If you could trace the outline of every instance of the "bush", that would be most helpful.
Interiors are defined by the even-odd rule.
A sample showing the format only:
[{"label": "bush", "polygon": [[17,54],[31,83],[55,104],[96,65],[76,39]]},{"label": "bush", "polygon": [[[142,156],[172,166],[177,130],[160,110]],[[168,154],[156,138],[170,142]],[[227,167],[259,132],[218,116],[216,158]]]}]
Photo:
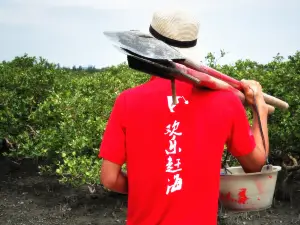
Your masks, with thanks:
[{"label": "bush", "polygon": [[44,158],[51,162],[49,166],[41,168],[45,172],[55,172],[61,176],[61,181],[79,185],[85,183],[92,184],[99,181],[98,174],[100,161],[97,157],[99,146],[112,106],[117,95],[123,90],[144,82],[150,78],[140,74],[123,64],[116,67],[110,67],[100,72],[81,71],[75,70],[59,69],[53,64],[49,64],[43,59],[25,56],[17,58],[11,62],[5,62],[0,65],[1,96],[2,108],[0,116],[1,120],[0,137],[5,137],[17,145],[16,151],[12,151],[9,155],[15,157]]},{"label": "bush", "polygon": [[292,152],[298,154],[300,153],[300,100],[299,96],[300,90],[300,52],[298,51],[286,60],[278,54],[270,63],[264,65],[250,60],[241,61],[241,60],[237,61],[234,65],[216,66],[217,69],[239,80],[244,79],[251,79],[259,81],[261,83],[264,92],[283,100],[289,103],[289,110],[283,110],[276,108],[275,112],[270,116],[268,121],[269,125],[270,151],[271,154],[277,152]]}]

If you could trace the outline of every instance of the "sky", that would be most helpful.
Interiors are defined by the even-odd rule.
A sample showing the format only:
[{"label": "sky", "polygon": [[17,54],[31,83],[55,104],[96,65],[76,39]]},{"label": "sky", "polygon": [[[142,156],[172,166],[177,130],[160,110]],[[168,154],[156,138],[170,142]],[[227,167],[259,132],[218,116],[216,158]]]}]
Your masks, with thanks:
[{"label": "sky", "polygon": [[249,59],[264,63],[271,61],[278,52],[285,57],[294,53],[300,49],[300,0],[183,0],[153,0],[149,1],[137,0],[6,0],[0,0],[0,60],[11,60],[17,56],[21,56],[26,53],[31,56],[41,56],[51,62],[58,63],[62,66],[87,66],[91,65],[99,68],[118,64],[126,61],[126,56],[113,47],[112,43],[104,36],[103,31],[140,30],[147,30],[150,24],[153,13],[156,9],[170,8],[187,10],[196,16],[200,23],[200,28],[198,41],[199,49],[202,58],[198,61],[203,61],[208,52],[212,52],[219,56],[221,48],[228,54],[219,63],[232,63],[239,59]]}]

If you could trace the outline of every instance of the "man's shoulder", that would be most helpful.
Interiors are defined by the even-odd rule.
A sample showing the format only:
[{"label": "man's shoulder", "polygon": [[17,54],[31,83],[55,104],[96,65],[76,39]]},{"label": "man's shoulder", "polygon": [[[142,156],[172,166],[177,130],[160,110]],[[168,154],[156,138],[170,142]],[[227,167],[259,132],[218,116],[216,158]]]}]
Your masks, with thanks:
[{"label": "man's shoulder", "polygon": [[145,91],[148,87],[148,84],[146,83],[142,83],[144,84],[140,84],[136,86],[129,88],[126,89],[120,92],[119,95],[121,97],[127,97],[134,96],[138,94],[140,94]]},{"label": "man's shoulder", "polygon": [[161,79],[162,80],[157,79],[154,81],[148,81],[144,83],[142,83],[136,86],[124,90],[118,95],[125,97],[134,97],[144,95],[142,94],[156,93],[155,89],[156,90],[162,85],[160,84],[166,83],[166,81]]},{"label": "man's shoulder", "polygon": [[241,101],[237,94],[232,91],[228,90],[209,90],[209,94],[208,97],[214,99],[215,99],[221,103],[225,104],[229,102],[232,103],[241,103]]},{"label": "man's shoulder", "polygon": [[231,91],[224,90],[221,94],[220,92],[220,101],[222,105],[222,108],[228,108],[228,112],[232,115],[244,114],[245,112],[245,107],[241,99],[237,95],[237,94]]},{"label": "man's shoulder", "polygon": [[126,104],[128,107],[128,104],[131,105],[130,103],[136,102],[139,98],[141,98],[145,90],[149,89],[147,83],[143,83],[136,86],[123,90],[116,96],[115,100],[115,104],[117,105],[121,105],[125,106]]},{"label": "man's shoulder", "polygon": [[222,109],[223,113],[227,112],[228,113],[232,115],[235,113],[243,112],[244,108],[243,104],[240,98],[233,92],[229,90],[211,90],[208,96],[208,101],[211,101],[213,105],[215,105],[217,108]]}]

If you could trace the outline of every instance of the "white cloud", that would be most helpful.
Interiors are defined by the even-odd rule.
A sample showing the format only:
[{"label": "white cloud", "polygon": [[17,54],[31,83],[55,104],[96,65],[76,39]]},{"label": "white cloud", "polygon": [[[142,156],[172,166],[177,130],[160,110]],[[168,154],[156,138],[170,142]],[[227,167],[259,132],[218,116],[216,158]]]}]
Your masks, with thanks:
[{"label": "white cloud", "polygon": [[204,15],[213,18],[218,18],[219,13],[232,12],[232,17],[236,13],[244,12],[250,9],[254,9],[258,7],[266,10],[266,13],[275,9],[280,9],[283,11],[288,8],[294,8],[299,6],[298,0],[290,0],[288,5],[285,1],[275,0],[242,0],[191,0],[153,0],[149,1],[145,0],[9,0],[6,4],[0,3],[0,22],[14,24],[34,24],[48,23],[49,20],[56,19],[48,15],[49,11],[62,10],[71,10],[75,8],[83,11],[88,10],[130,10],[133,14],[137,14],[139,10],[146,11],[150,13],[157,9],[166,8],[177,8],[189,10],[200,18]]},{"label": "white cloud", "polygon": [[183,0],[153,0],[149,1],[143,0],[10,0],[8,4],[12,5],[25,7],[29,7],[33,9],[43,9],[51,7],[76,7],[98,9],[128,9],[132,10],[137,9],[141,9],[152,10],[162,8],[184,8],[188,10],[195,11],[202,11],[210,10],[208,11],[225,10],[231,8],[238,8],[245,11],[248,7],[257,7],[269,9],[276,8],[281,8],[292,7],[297,5],[299,6],[298,0],[290,0],[288,5],[286,2],[278,0],[263,0],[265,1],[257,0],[242,0],[244,1],[236,0]]},{"label": "white cloud", "polygon": [[199,11],[220,8],[226,8],[231,5],[231,4],[222,0],[184,0],[186,1],[178,0],[153,0],[149,1],[139,0],[86,0],[11,0],[11,3],[24,6],[29,6],[35,8],[60,7],[85,7],[95,9],[131,9],[129,10],[138,9],[143,9],[152,10],[162,8],[183,8],[194,11]]},{"label": "white cloud", "polygon": [[[154,0],[150,1],[136,0],[62,0],[10,0],[8,4],[4,5],[0,4],[0,23],[11,24],[47,25],[53,21],[57,21],[63,15],[67,13],[73,14],[73,17],[76,17],[76,10],[79,10],[83,12],[90,12],[87,10],[130,10],[135,15],[140,16],[140,10],[151,14],[154,10],[164,8],[177,8],[189,10],[197,15],[201,15],[210,11],[215,12],[218,10],[225,10],[231,5],[223,3],[225,1],[215,0],[204,0],[200,2],[197,0],[189,0],[182,2],[182,0]],[[99,16],[101,16],[101,11],[99,11]],[[56,12],[56,16],[52,14]],[[58,21],[63,23],[65,21]]]},{"label": "white cloud", "polygon": [[42,7],[40,8],[47,7],[86,7],[91,8],[106,9],[113,8],[118,9],[116,8],[122,9],[127,8],[131,1],[127,0],[111,0],[107,1],[91,0],[42,0],[44,1],[36,0],[15,0],[14,2],[18,4],[29,5],[36,7]]},{"label": "white cloud", "polygon": [[288,4],[285,2],[278,0],[263,0],[265,1],[257,0],[242,0],[244,1],[236,0],[184,0],[186,1],[178,0],[153,0],[149,1],[141,0],[10,0],[10,3],[25,6],[36,7],[40,8],[51,7],[84,7],[96,9],[146,9],[151,10],[161,8],[183,8],[194,11],[197,11],[222,9],[225,10],[229,8],[240,8],[252,6],[256,7],[257,6],[261,7],[268,8],[288,7],[294,5],[298,5],[298,0],[290,0]]},{"label": "white cloud", "polygon": [[[45,19],[46,8],[38,8],[29,4],[18,4],[12,0],[12,4],[5,6],[0,7],[0,23],[9,24],[39,24],[43,22],[46,18]],[[25,3],[27,1],[26,0],[23,2]]]},{"label": "white cloud", "polygon": [[[233,3],[235,0],[227,0],[226,2],[222,0],[184,0],[186,1],[178,0],[153,0],[149,1],[139,0],[10,0],[8,4],[2,5],[0,1],[0,22],[8,24],[24,24],[39,25],[41,24],[46,25],[58,19],[57,15],[53,15],[54,11],[62,14],[60,16],[64,14],[63,12],[70,13],[75,17],[77,9],[83,12],[90,12],[87,10],[130,10],[133,15],[141,16],[140,11],[146,12],[150,15],[154,10],[164,8],[179,8],[188,10],[200,17],[204,15],[211,15],[211,17],[216,17],[220,11],[227,11],[234,6],[234,7],[243,9],[245,2],[240,1]],[[101,16],[101,11],[99,11],[99,16]],[[251,0],[256,1],[258,0]]]}]

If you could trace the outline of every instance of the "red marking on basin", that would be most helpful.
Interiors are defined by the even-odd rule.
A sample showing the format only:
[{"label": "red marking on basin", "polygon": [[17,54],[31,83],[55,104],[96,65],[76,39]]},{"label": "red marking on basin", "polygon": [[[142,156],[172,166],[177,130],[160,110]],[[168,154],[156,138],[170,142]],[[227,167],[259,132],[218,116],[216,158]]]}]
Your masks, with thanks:
[{"label": "red marking on basin", "polygon": [[237,202],[239,204],[246,204],[247,200],[249,199],[246,195],[247,190],[246,188],[242,188],[238,194],[238,199],[234,199],[231,195],[231,193],[229,192],[226,194],[221,194],[220,196],[222,200],[226,201]]},{"label": "red marking on basin", "polygon": [[247,189],[246,188],[242,188],[241,190],[240,188],[240,191],[238,195],[239,196],[238,203],[241,204],[245,204],[249,198],[246,196],[246,193]]}]

